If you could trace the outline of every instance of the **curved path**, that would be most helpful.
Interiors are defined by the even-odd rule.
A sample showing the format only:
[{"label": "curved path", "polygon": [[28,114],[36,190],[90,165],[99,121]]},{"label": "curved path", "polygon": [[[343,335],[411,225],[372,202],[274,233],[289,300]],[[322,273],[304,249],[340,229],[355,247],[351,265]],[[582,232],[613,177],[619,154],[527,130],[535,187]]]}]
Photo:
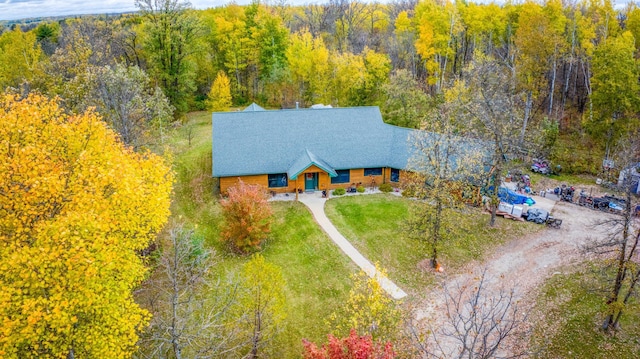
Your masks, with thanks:
[{"label": "curved path", "polygon": [[326,202],[326,198],[321,198],[317,192],[312,194],[303,194],[299,196],[299,201],[308,207],[311,211],[316,221],[339,248],[371,278],[375,278],[383,289],[394,299],[402,299],[408,295],[390,280],[376,269],[376,267],[359,252],[337,229],[331,222],[326,215],[324,211],[324,206]]}]

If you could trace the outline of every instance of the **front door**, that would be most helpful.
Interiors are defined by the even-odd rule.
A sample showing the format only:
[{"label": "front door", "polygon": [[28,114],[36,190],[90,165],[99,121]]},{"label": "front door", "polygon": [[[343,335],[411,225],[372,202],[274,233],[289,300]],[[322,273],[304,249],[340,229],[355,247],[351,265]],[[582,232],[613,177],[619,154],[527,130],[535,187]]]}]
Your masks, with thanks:
[{"label": "front door", "polygon": [[313,191],[316,190],[318,182],[318,173],[306,173],[305,176],[305,190],[309,191]]}]

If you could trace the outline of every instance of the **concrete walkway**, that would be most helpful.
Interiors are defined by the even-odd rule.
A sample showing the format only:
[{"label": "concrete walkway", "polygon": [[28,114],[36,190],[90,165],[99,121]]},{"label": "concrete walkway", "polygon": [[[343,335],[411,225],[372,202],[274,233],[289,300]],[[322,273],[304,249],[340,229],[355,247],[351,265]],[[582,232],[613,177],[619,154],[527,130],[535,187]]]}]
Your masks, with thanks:
[{"label": "concrete walkway", "polygon": [[337,229],[331,222],[326,215],[324,211],[324,207],[326,199],[321,197],[321,193],[302,194],[299,197],[299,201],[307,206],[311,211],[316,221],[321,227],[338,246],[342,251],[346,254],[371,278],[375,278],[383,289],[393,298],[397,300],[406,297],[407,294],[390,280],[376,269],[374,265],[363,256]]}]

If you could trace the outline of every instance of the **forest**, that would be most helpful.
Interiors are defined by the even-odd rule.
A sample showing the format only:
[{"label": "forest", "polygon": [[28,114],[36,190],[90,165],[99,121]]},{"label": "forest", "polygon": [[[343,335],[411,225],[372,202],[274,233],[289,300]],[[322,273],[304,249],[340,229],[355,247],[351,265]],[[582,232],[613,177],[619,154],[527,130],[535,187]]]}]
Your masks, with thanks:
[{"label": "forest", "polygon": [[[275,0],[197,10],[183,0],[133,0],[139,10],[135,13],[70,17],[0,26],[0,281],[5,289],[0,294],[0,357],[85,358],[150,358],[283,357],[332,358],[365,348],[366,358],[430,357],[420,342],[431,332],[413,327],[373,281],[356,275],[350,280],[317,276],[302,284],[291,284],[300,273],[313,276],[316,265],[329,273],[353,271],[351,265],[329,248],[310,215],[299,204],[268,204],[264,194],[248,185],[219,200],[211,174],[211,112],[237,110],[254,102],[268,109],[285,109],[323,104],[335,107],[379,106],[386,124],[445,133],[449,147],[455,138],[481,139],[490,143],[492,172],[505,175],[511,163],[530,158],[547,159],[558,173],[599,176],[619,153],[636,160],[638,149],[630,145],[640,129],[639,72],[640,7],[631,2],[619,9],[610,0],[530,1],[481,4],[466,1],[394,0],[384,3],[347,0],[301,5]],[[465,204],[448,205],[449,182],[459,174],[446,173],[454,177],[438,178],[422,194],[437,201],[438,212],[383,198],[357,204],[382,213],[375,224],[381,233],[412,215],[410,236],[429,237],[425,218],[445,217],[434,232],[445,260],[471,261],[484,253],[483,238],[500,240],[536,229],[496,223],[494,210],[489,227],[481,226],[481,213],[460,217]],[[616,333],[624,309],[629,299],[637,315],[634,290],[640,274],[623,246],[616,295],[603,306],[612,310],[607,330]],[[433,282],[414,273],[416,257],[425,255],[410,238],[397,237],[409,270],[392,268],[392,275],[405,274],[411,295]],[[342,214],[354,208],[336,201],[328,210],[352,232],[364,231]],[[490,319],[518,311],[512,292],[499,293],[508,305]],[[634,240],[631,215],[624,218],[624,240]],[[249,225],[240,213],[242,206],[254,208]],[[491,357],[497,352],[486,349],[468,357]],[[466,234],[448,230],[468,225]],[[492,176],[496,197],[500,176]],[[485,277],[475,289],[480,297]],[[224,244],[226,237],[243,240]]]},{"label": "forest", "polygon": [[457,89],[478,76],[479,63],[493,63],[508,86],[521,124],[520,149],[552,160],[568,172],[598,174],[608,151],[625,127],[635,122],[637,110],[637,38],[640,34],[640,10],[631,2],[625,9],[615,10],[611,1],[580,1],[565,3],[558,1],[488,4],[442,1],[393,1],[385,4],[343,0],[293,7],[284,1],[225,6],[203,10],[192,10],[187,2],[138,0],[139,13],[75,18],[3,29],[0,39],[0,87],[39,92],[64,99],[64,107],[76,112],[91,106],[108,106],[103,99],[108,81],[136,83],[153,104],[162,100],[163,106],[153,106],[155,126],[184,118],[186,112],[211,108],[208,98],[227,86],[231,99],[229,106],[243,106],[253,102],[272,108],[289,108],[320,103],[336,106],[380,105],[387,123],[418,128],[424,112],[452,99]]}]

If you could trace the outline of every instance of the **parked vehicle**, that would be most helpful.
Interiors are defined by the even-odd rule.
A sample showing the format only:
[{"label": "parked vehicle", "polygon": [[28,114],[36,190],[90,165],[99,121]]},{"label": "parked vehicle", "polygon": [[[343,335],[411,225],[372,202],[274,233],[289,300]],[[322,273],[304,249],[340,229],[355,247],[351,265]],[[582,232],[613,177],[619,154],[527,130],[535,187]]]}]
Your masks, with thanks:
[{"label": "parked vehicle", "polygon": [[613,196],[605,196],[603,197],[609,201],[608,206],[609,213],[610,212],[619,214],[621,213],[625,210],[626,204],[626,200],[622,198],[620,198]]},{"label": "parked vehicle", "polygon": [[556,187],[554,190],[554,194],[555,194],[559,197],[561,201],[571,202],[572,204],[575,190],[575,187],[563,184],[561,187]]},{"label": "parked vehicle", "polygon": [[590,196],[583,190],[581,190],[577,203],[582,206],[606,212],[616,213],[618,214],[623,212],[626,206],[626,202],[625,199],[613,196],[595,197]]},{"label": "parked vehicle", "polygon": [[551,168],[549,164],[546,160],[534,159],[532,164],[531,167],[531,171],[545,175],[547,175],[551,173]]},{"label": "parked vehicle", "polygon": [[596,197],[594,198],[593,199],[593,208],[596,209],[603,211],[608,211],[609,205],[609,200],[605,199],[607,198]]},{"label": "parked vehicle", "polygon": [[592,196],[588,195],[584,189],[580,192],[578,199],[578,205],[594,209],[594,200]]}]

